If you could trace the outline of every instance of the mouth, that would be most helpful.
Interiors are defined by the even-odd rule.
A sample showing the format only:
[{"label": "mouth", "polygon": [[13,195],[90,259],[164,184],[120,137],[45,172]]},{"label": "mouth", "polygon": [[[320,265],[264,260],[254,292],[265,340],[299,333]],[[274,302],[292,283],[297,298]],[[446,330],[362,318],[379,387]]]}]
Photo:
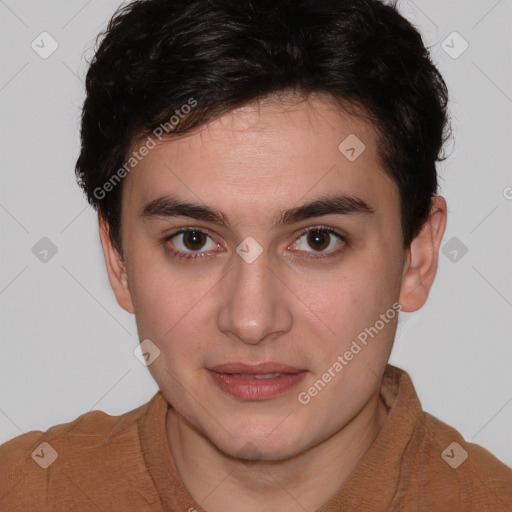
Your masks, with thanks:
[{"label": "mouth", "polygon": [[307,370],[272,362],[268,362],[255,365],[249,365],[242,363],[230,363],[219,365],[206,369],[215,384],[224,392],[237,398],[248,400],[263,400],[273,398],[290,390],[302,381],[308,372]]}]

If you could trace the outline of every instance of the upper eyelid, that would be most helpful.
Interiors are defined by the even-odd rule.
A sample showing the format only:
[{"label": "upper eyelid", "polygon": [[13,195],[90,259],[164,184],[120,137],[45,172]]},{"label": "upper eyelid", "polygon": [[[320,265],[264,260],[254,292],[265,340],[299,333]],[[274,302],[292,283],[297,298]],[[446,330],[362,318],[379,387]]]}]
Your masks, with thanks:
[{"label": "upper eyelid", "polygon": [[311,231],[318,230],[323,230],[334,233],[342,237],[345,237],[345,235],[340,229],[323,225],[317,225],[310,227],[306,227],[302,229],[299,231],[299,235],[301,235]]}]

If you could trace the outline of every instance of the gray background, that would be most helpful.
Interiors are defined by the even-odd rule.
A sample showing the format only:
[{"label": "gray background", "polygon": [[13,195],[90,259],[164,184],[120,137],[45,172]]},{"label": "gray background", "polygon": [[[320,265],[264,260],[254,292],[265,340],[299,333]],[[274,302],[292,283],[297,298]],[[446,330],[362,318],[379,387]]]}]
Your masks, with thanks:
[{"label": "gray background", "polygon": [[[1,66],[0,83],[0,121],[1,168],[0,217],[2,236],[0,283],[1,331],[0,386],[0,442],[34,429],[45,430],[54,424],[67,422],[94,408],[117,416],[148,401],[158,389],[145,366],[132,354],[138,342],[133,317],[119,308],[109,287],[98,237],[95,213],[86,203],[74,179],[74,166],[79,150],[78,129],[87,57],[91,57],[95,38],[119,4],[118,0],[49,1],[0,0]],[[455,139],[447,148],[451,156],[440,167],[441,192],[449,203],[449,217],[438,274],[428,304],[417,313],[401,315],[399,331],[390,362],[409,371],[425,410],[459,430],[467,440],[481,444],[512,467],[512,340],[512,241],[510,224],[512,217],[511,145],[512,141],[512,0],[472,0],[401,0],[401,11],[419,28],[450,88],[452,121]],[[32,49],[31,42],[48,52],[52,42],[40,33],[47,31],[59,46],[46,60]],[[38,254],[45,236],[58,248],[56,254]]]}]

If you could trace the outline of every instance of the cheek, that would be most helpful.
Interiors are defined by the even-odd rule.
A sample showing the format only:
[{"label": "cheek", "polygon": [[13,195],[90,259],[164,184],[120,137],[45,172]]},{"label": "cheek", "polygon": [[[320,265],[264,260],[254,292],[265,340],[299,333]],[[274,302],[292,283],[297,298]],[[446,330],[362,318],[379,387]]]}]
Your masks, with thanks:
[{"label": "cheek", "polygon": [[132,274],[130,281],[130,290],[138,329],[140,337],[154,339],[161,343],[173,335],[173,332],[183,327],[184,323],[180,322],[191,308],[188,304],[191,292],[183,293],[183,280],[165,273],[156,266],[146,264]]},{"label": "cheek", "polygon": [[[305,311],[309,322],[315,324],[315,329],[322,341],[323,351],[317,355],[327,367],[341,354],[350,349],[353,341],[359,339],[382,340],[374,350],[365,350],[363,355],[356,358],[361,361],[372,355],[378,357],[374,351],[386,353],[388,344],[386,340],[391,339],[393,335],[395,312],[392,308],[399,296],[399,285],[390,259],[369,251],[366,255],[360,254],[346,262],[326,278],[319,273],[314,280],[301,277],[298,295],[308,307]],[[381,314],[391,313],[383,327],[380,321]],[[371,329],[377,323],[378,335],[373,338],[367,332],[376,333]]]},{"label": "cheek", "polygon": [[185,287],[186,283],[183,277],[173,268],[162,247],[152,247],[153,242],[146,240],[144,236],[136,237],[132,234],[127,244],[126,254],[131,255],[126,263],[129,279],[129,287],[138,327],[146,337],[154,336],[161,337],[178,322],[186,313],[191,290],[191,286]]},{"label": "cheek", "polygon": [[363,319],[370,319],[383,308],[387,310],[389,300],[393,297],[398,288],[389,277],[390,271],[384,265],[379,266],[374,260],[367,265],[363,262],[357,265],[345,265],[321,279],[305,280],[301,278],[302,282],[298,282],[301,291],[299,297],[303,297],[303,302],[317,315],[319,320],[324,320],[327,326],[338,327],[343,327],[342,332],[351,331],[350,327],[358,326]]},{"label": "cheek", "polygon": [[[212,308],[211,300],[208,300],[208,293],[214,284],[213,278],[195,277],[185,272],[179,272],[169,266],[162,268],[155,264],[145,266],[144,270],[135,275],[131,282],[131,290],[137,325],[139,340],[149,339],[158,346],[166,362],[178,372],[181,370],[179,362],[186,360],[193,366],[201,354],[201,339],[205,340],[204,331],[209,319],[214,318]],[[155,370],[157,366],[149,370]]]}]

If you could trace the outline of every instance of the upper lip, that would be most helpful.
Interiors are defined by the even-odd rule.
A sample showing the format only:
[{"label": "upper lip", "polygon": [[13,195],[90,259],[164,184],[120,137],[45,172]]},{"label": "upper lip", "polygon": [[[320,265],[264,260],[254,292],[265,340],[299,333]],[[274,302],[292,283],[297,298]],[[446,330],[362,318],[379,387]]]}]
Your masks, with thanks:
[{"label": "upper lip", "polygon": [[231,363],[226,363],[213,366],[208,369],[217,373],[243,374],[252,375],[261,375],[273,373],[277,373],[286,374],[297,373],[304,370],[292,366],[274,362],[264,362],[252,365],[239,362],[235,362]]}]

